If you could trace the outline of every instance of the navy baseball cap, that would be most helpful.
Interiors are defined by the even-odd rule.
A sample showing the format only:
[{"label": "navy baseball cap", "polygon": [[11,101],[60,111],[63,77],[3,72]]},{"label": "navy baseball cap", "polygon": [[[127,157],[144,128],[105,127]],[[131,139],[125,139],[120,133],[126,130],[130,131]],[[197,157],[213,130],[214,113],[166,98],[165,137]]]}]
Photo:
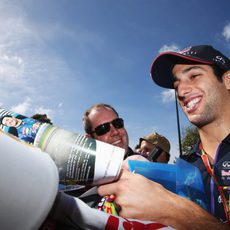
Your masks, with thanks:
[{"label": "navy baseball cap", "polygon": [[230,60],[224,55],[219,51],[215,49],[209,45],[201,45],[197,46],[192,46],[182,50],[178,52],[172,51],[164,52],[158,55],[153,62],[151,66],[151,76],[154,82],[158,85],[165,88],[173,88],[173,79],[172,70],[175,64],[185,63],[185,61],[193,63],[206,64],[211,65],[215,65],[224,70],[230,70]]}]

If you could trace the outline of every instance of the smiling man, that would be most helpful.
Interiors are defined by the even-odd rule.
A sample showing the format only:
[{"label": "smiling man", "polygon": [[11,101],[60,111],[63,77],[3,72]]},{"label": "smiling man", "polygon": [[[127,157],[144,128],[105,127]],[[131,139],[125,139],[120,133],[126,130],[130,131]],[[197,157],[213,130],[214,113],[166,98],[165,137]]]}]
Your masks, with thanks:
[{"label": "smiling man", "polygon": [[230,222],[229,198],[230,180],[226,173],[229,172],[230,168],[225,167],[225,162],[230,162],[230,70],[230,63],[229,59],[217,50],[210,46],[206,45],[201,45],[188,48],[180,52],[169,52],[159,55],[153,63],[151,72],[153,80],[160,86],[168,88],[174,88],[177,94],[177,98],[185,114],[191,123],[197,127],[200,136],[200,140],[192,152],[183,158],[199,168],[202,174],[208,201],[210,205],[210,212],[219,219],[224,222]]},{"label": "smiling man", "polygon": [[102,104],[96,104],[87,109],[83,117],[83,126],[87,137],[91,137],[100,141],[125,149],[126,155],[125,153],[125,158],[135,154],[129,146],[129,140],[127,132],[125,128],[123,119],[119,117],[119,115],[115,109],[111,105],[100,103]]},{"label": "smiling man", "polygon": [[192,153],[182,157],[187,161],[200,169],[204,184],[208,202],[210,206],[210,210],[205,210],[193,202],[168,191],[162,186],[139,175],[124,171],[118,181],[107,185],[103,185],[99,187],[98,191],[100,195],[111,194],[117,195],[115,201],[121,208],[120,216],[127,218],[136,218],[156,221],[173,227],[177,229],[229,229],[230,217],[229,201],[230,193],[230,168],[228,163],[230,162],[230,60],[217,50],[211,46],[205,45],[190,47],[180,52],[165,52],[160,54],[153,62],[151,69],[151,75],[156,84],[165,88],[175,89],[179,103],[190,122],[197,126],[200,138]]}]

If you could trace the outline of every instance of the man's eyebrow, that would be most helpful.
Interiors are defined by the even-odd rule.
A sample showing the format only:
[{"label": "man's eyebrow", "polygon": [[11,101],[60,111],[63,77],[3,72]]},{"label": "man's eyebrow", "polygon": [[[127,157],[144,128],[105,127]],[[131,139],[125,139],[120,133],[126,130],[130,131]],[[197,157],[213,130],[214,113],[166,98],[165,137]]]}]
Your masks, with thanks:
[{"label": "man's eyebrow", "polygon": [[182,71],[183,75],[184,74],[194,69],[199,69],[203,70],[205,69],[200,66],[191,66],[187,68]]},{"label": "man's eyebrow", "polygon": [[[192,66],[190,66],[182,71],[182,74],[185,74],[192,70],[195,70],[200,69],[205,71],[205,70],[202,66],[196,65]],[[176,78],[178,77],[174,75],[173,83],[174,82],[176,82],[178,78]]]}]

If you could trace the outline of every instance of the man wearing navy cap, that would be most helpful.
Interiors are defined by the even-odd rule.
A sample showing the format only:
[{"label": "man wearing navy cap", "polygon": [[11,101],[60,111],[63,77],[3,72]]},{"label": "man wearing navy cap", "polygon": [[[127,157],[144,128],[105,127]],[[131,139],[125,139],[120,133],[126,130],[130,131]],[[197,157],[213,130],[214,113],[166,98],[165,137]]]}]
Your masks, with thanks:
[{"label": "man wearing navy cap", "polygon": [[155,83],[162,87],[175,89],[178,100],[189,121],[197,127],[200,136],[200,140],[197,144],[193,152],[183,157],[186,160],[199,168],[201,172],[210,209],[208,212],[192,202],[166,190],[162,186],[139,175],[134,174],[125,171],[118,182],[101,186],[98,191],[101,195],[112,194],[116,195],[115,202],[122,207],[119,214],[123,217],[154,220],[177,229],[229,229],[230,215],[229,209],[230,183],[230,72],[230,60],[217,50],[211,46],[205,45],[200,45],[187,48],[180,52],[165,52],[160,54],[153,62],[151,68],[151,75]]}]

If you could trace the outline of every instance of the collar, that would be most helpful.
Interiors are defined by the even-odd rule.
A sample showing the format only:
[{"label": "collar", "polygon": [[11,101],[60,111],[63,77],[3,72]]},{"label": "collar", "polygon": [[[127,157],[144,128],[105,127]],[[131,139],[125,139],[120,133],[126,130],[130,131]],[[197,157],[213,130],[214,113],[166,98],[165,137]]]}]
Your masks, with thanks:
[{"label": "collar", "polygon": [[224,139],[222,142],[230,144],[230,132]]}]

